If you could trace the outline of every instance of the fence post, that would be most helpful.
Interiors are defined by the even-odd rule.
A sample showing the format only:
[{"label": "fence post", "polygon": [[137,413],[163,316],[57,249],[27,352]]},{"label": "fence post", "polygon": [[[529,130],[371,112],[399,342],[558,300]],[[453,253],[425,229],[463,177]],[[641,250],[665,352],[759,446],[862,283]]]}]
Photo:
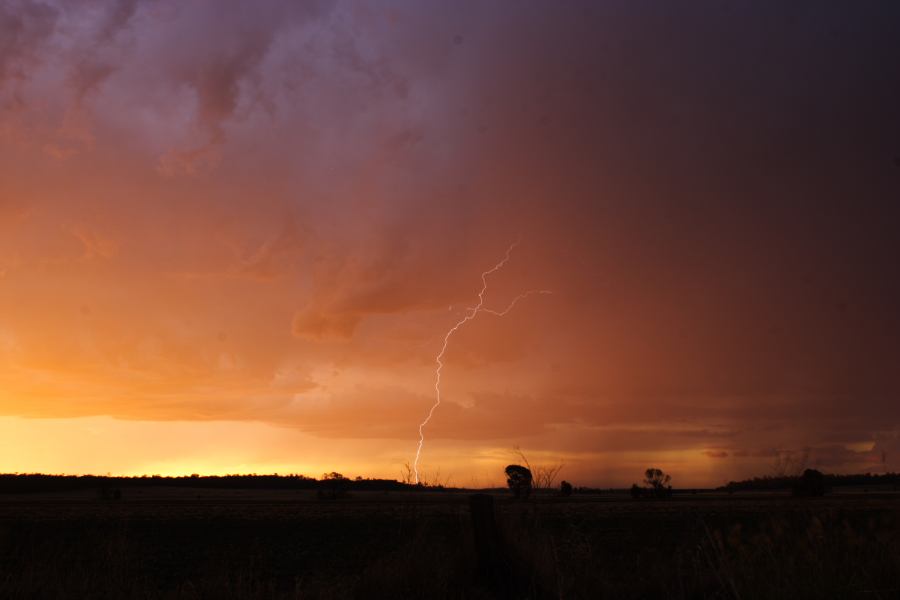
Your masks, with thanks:
[{"label": "fence post", "polygon": [[504,556],[501,538],[496,520],[493,495],[485,494],[472,494],[470,498],[470,507],[474,537],[477,571],[480,577],[491,587],[496,591],[502,591],[509,582],[508,566]]}]

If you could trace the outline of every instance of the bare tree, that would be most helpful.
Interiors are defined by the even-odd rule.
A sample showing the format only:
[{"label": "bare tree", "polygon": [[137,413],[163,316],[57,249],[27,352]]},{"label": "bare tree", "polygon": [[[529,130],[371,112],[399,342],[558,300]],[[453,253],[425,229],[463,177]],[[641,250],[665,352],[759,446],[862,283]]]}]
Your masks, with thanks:
[{"label": "bare tree", "polygon": [[415,482],[415,477],[414,472],[409,462],[405,462],[401,471],[401,475],[400,482],[409,485],[413,485]]},{"label": "bare tree", "polygon": [[793,451],[785,450],[776,451],[775,459],[772,467],[773,473],[776,477],[796,477],[801,475],[806,468],[810,457],[810,448],[806,447],[799,454]]},{"label": "bare tree", "polygon": [[532,475],[532,487],[535,489],[549,489],[553,488],[556,479],[564,466],[562,462],[548,465],[532,465],[528,460],[524,453],[519,446],[514,446],[514,453],[524,464],[528,468]]}]

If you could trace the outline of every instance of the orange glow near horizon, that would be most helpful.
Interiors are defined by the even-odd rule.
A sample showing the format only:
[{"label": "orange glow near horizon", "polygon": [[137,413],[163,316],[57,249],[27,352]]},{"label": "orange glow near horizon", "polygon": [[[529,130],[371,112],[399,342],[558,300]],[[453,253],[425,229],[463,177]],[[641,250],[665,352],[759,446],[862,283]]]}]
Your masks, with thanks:
[{"label": "orange glow near horizon", "polygon": [[[0,426],[3,441],[0,445],[0,473],[29,472],[56,474],[83,474],[123,476],[171,476],[249,474],[299,474],[313,478],[335,470],[347,476],[399,479],[407,458],[384,443],[352,442],[337,451],[309,451],[323,445],[291,429],[258,423],[218,421],[208,422],[178,421],[174,422],[124,421],[102,417],[85,417],[66,419],[28,419],[1,417]],[[455,452],[436,450],[435,460],[441,467],[422,472],[422,481],[469,487],[503,486],[505,480],[502,471],[505,465],[518,460],[514,448],[470,445],[463,459]],[[693,465],[701,471],[695,479],[682,478],[682,485],[703,485],[707,476],[716,472],[712,460],[698,461],[694,450],[597,454],[580,456],[565,464],[562,476],[570,478],[588,463],[614,461],[624,468],[620,476],[608,479],[624,486],[630,471],[637,472],[648,459],[677,472]],[[526,452],[534,465],[560,461],[559,453]],[[358,458],[374,450],[377,454],[364,463]],[[28,469],[20,469],[21,464],[33,465]]]}]

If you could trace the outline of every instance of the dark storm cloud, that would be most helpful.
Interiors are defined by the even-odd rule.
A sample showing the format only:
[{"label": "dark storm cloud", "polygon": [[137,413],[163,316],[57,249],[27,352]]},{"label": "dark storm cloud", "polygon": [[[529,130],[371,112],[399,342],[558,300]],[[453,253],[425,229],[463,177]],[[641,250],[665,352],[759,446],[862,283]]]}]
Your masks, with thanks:
[{"label": "dark storm cloud", "polygon": [[22,80],[27,78],[27,72],[39,54],[41,45],[50,37],[54,30],[58,15],[58,10],[48,3],[36,2],[29,0],[14,0],[0,5],[0,91],[9,80]]}]

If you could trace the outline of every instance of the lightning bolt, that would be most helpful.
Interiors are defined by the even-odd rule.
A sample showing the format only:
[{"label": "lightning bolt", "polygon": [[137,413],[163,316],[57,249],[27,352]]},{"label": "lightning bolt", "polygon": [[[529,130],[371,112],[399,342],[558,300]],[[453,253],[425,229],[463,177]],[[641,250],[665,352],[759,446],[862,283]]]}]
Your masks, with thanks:
[{"label": "lightning bolt", "polygon": [[515,297],[506,308],[500,311],[484,308],[484,299],[488,286],[487,280],[488,276],[502,269],[510,259],[511,252],[520,244],[518,240],[508,247],[504,256],[496,265],[481,274],[482,287],[478,294],[478,301],[476,305],[467,309],[464,317],[460,320],[447,331],[443,339],[443,345],[435,360],[436,364],[434,391],[435,389],[435,400],[427,415],[418,428],[419,438],[413,466],[415,483],[419,484],[419,476],[418,465],[425,439],[424,430],[432,418],[435,411],[441,404],[441,376],[444,365],[443,359],[448,347],[449,341],[453,334],[464,325],[472,320],[481,312],[503,317],[516,306],[518,302],[529,296],[537,294],[552,294],[547,290],[530,290]]},{"label": "lightning bolt", "polygon": [[504,316],[521,300],[529,296],[538,294],[543,295],[548,295],[553,293],[548,290],[530,290],[519,295],[503,310],[499,311],[483,308],[479,311],[498,316]]}]

